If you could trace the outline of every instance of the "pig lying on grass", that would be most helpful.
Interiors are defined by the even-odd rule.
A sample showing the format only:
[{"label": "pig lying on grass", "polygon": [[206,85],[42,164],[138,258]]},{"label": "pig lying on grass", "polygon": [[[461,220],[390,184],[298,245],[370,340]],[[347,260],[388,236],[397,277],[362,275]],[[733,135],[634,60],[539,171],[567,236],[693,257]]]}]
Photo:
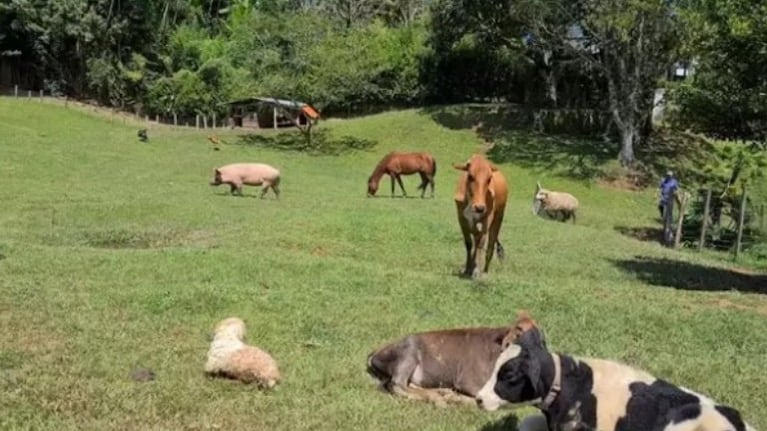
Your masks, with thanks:
[{"label": "pig lying on grass", "polygon": [[260,163],[236,163],[227,165],[214,169],[214,176],[209,185],[216,186],[223,184],[229,184],[233,195],[237,192],[242,197],[242,185],[259,186],[264,185],[260,196],[262,199],[270,188],[274,193],[277,199],[279,199],[279,194],[280,172],[275,167]]}]

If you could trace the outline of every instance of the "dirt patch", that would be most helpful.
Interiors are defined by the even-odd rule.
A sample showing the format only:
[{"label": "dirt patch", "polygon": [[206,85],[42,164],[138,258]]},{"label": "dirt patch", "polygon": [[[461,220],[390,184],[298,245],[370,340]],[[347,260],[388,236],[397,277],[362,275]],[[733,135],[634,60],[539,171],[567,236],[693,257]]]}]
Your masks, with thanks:
[{"label": "dirt patch", "polygon": [[324,257],[329,255],[330,254],[327,250],[320,246],[315,246],[317,247],[314,247],[311,253],[315,256]]},{"label": "dirt patch", "polygon": [[601,178],[597,180],[597,183],[600,187],[612,189],[630,191],[641,191],[645,189],[641,182],[635,178],[625,177],[621,177],[617,178]]},{"label": "dirt patch", "polygon": [[615,226],[615,230],[623,235],[642,241],[655,242],[661,242],[663,229],[659,227],[650,227],[646,226],[642,227]]},{"label": "dirt patch", "polygon": [[752,305],[741,304],[733,302],[728,299],[722,298],[712,301],[709,303],[719,308],[724,308],[735,309],[741,311],[745,311],[754,312],[762,316],[767,316],[767,303],[756,303]]},{"label": "dirt patch", "polygon": [[186,231],[170,229],[141,230],[123,229],[106,229],[108,230],[69,231],[54,233],[44,238],[43,243],[47,245],[58,246],[79,246],[103,249],[152,249],[190,246],[213,246],[210,236],[207,232],[199,231]]}]

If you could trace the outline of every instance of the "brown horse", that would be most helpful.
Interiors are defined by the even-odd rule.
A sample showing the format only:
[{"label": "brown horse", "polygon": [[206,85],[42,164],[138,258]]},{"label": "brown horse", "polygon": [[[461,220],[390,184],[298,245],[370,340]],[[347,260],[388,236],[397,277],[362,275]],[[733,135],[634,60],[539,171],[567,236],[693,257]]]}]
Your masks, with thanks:
[{"label": "brown horse", "polygon": [[410,153],[396,152],[391,152],[385,156],[377,165],[368,180],[368,196],[374,196],[378,190],[378,186],[382,176],[387,173],[391,178],[391,196],[394,197],[395,179],[399,184],[404,196],[407,196],[400,175],[410,175],[416,173],[420,174],[421,180],[421,185],[417,188],[422,191],[421,197],[423,198],[426,191],[427,184],[431,186],[431,197],[434,197],[434,177],[436,174],[436,162],[430,153],[422,152]]},{"label": "brown horse", "polygon": [[[504,256],[503,248],[498,238],[504,215],[508,192],[508,186],[505,178],[501,172],[482,155],[475,154],[465,163],[452,165],[457,169],[463,171],[458,182],[454,198],[456,205],[458,219],[462,232],[466,249],[466,261],[464,275],[475,279],[488,271],[489,264],[493,256],[494,246],[501,260]],[[484,259],[484,265],[481,273],[479,266]]]}]

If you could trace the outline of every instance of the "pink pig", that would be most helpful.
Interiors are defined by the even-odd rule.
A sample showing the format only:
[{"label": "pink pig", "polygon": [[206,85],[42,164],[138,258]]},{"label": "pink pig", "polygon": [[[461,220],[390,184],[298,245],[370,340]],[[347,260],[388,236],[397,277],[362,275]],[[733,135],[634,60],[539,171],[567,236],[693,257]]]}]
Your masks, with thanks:
[{"label": "pink pig", "polygon": [[256,163],[234,163],[214,169],[214,177],[209,185],[216,186],[229,183],[232,195],[236,192],[242,197],[242,185],[258,186],[263,185],[262,191],[260,197],[263,198],[270,187],[279,200],[279,194],[280,172],[275,168],[266,164]]}]

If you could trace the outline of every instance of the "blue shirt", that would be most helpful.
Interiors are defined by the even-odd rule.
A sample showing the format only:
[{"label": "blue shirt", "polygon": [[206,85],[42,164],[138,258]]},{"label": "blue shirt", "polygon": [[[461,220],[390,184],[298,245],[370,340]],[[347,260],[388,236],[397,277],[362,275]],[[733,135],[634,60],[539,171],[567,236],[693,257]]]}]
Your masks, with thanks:
[{"label": "blue shirt", "polygon": [[672,198],[679,185],[676,179],[672,177],[670,178],[664,179],[661,183],[659,187],[661,191],[661,197],[660,202],[664,204],[668,202],[670,198]]}]

